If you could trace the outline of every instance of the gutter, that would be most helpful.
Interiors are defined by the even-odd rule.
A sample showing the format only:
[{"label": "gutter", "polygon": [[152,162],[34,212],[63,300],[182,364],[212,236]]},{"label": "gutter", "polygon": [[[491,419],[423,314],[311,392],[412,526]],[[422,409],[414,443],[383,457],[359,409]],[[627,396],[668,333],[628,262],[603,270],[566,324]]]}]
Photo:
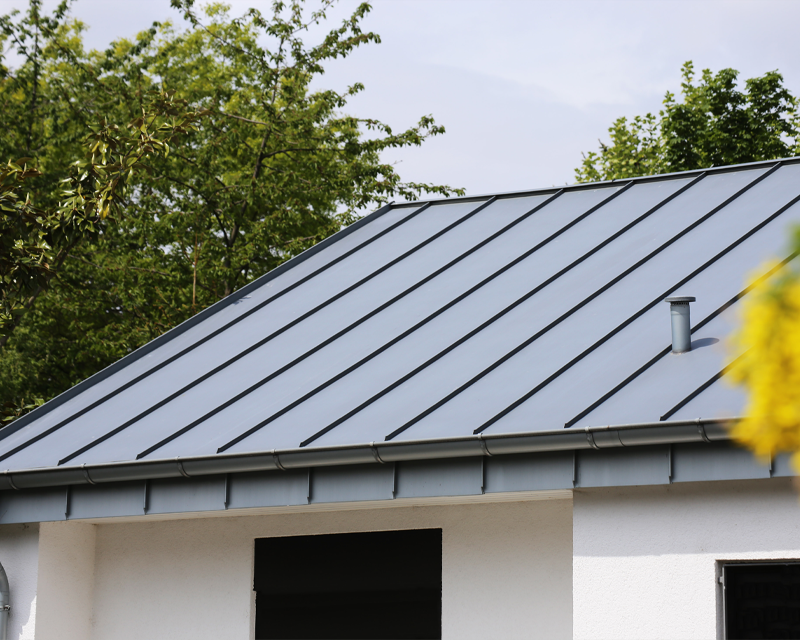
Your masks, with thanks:
[{"label": "gutter", "polygon": [[394,441],[330,447],[284,449],[268,451],[118,462],[4,471],[0,473],[0,490],[21,489],[212,475],[260,471],[281,471],[314,467],[487,456],[688,443],[726,441],[731,439],[728,428],[735,420],[721,419],[658,422],[508,434],[483,435],[409,441]]}]

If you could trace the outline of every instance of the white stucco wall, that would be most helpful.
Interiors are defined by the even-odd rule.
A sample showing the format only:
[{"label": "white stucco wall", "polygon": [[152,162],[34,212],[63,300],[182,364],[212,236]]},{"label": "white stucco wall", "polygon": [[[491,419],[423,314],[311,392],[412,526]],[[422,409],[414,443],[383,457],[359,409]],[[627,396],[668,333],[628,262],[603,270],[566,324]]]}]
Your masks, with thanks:
[{"label": "white stucco wall", "polygon": [[91,637],[94,591],[95,525],[75,522],[48,522],[40,524],[39,541],[39,560],[36,629],[36,640],[87,640]]},{"label": "white stucco wall", "polygon": [[788,479],[768,480],[576,491],[574,495],[573,563],[574,637],[582,639],[720,638],[720,590],[717,579],[718,560],[800,558],[800,502]]},{"label": "white stucco wall", "polygon": [[37,605],[38,549],[39,529],[37,524],[0,525],[0,561],[6,572],[10,586],[10,602],[11,608],[8,625],[8,638],[15,640],[35,640]]},{"label": "white stucco wall", "polygon": [[572,503],[564,499],[511,503],[437,506],[141,522],[96,525],[94,624],[92,639],[99,640],[139,640],[143,638],[252,639],[252,572],[254,539],[260,537],[432,527],[443,528],[443,636],[445,640],[540,638],[572,638]]}]

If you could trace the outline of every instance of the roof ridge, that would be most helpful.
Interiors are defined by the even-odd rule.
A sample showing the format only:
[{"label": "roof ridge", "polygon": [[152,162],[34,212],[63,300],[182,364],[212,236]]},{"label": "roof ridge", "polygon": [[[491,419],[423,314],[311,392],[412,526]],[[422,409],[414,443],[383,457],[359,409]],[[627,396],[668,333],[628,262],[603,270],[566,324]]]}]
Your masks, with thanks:
[{"label": "roof ridge", "polygon": [[[503,192],[492,194],[482,194],[468,195],[451,198],[441,198],[425,200],[433,205],[448,202],[464,202],[472,200],[478,200],[493,196],[499,200],[553,192],[558,189],[562,189],[567,192],[600,188],[627,182],[644,183],[687,177],[700,173],[715,174],[751,170],[763,166],[768,166],[778,162],[787,165],[800,163],[800,156],[784,158],[778,158],[731,165],[727,165],[673,172],[661,174],[647,175],[585,183],[579,183],[565,184],[561,187],[555,186],[516,191]],[[414,201],[395,203],[395,208],[399,208],[415,206],[418,202]]]}]

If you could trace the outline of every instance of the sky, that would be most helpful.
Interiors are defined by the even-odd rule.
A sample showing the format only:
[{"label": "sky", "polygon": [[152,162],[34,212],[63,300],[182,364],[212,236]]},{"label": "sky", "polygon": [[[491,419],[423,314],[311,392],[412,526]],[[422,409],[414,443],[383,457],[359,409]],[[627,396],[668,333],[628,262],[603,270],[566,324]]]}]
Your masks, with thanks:
[{"label": "sky", "polygon": [[[396,130],[413,125],[422,115],[431,114],[447,133],[413,149],[392,152],[383,159],[395,163],[402,179],[464,187],[470,195],[523,190],[572,183],[583,153],[597,148],[614,119],[659,110],[665,91],[679,92],[681,64],[692,59],[696,69],[736,68],[744,79],[778,69],[794,95],[800,95],[800,58],[797,54],[796,24],[800,24],[800,3],[793,0],[376,0],[363,28],[380,34],[383,43],[360,48],[348,58],[330,64],[317,86],[340,90],[356,81],[366,85],[366,91],[351,101],[347,110],[352,115],[381,119]],[[91,27],[86,36],[88,46],[101,48],[117,37],[129,37],[160,19],[181,20],[165,0],[77,0],[72,13]],[[359,2],[342,0],[329,14],[330,27],[337,25]],[[268,13],[270,0],[229,0],[236,15],[254,6]],[[25,6],[26,0],[0,0],[0,15]],[[323,34],[320,28],[308,35],[312,39]]]}]

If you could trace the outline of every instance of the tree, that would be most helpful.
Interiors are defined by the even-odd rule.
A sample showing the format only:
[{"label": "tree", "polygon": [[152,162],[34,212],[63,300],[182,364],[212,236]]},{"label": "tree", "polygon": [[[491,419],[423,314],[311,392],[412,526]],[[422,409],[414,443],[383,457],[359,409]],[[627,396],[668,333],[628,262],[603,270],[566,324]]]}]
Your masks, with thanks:
[{"label": "tree", "polygon": [[[103,123],[95,127],[87,138],[86,157],[73,163],[60,191],[61,201],[50,209],[37,207],[25,182],[41,177],[41,172],[29,166],[27,157],[0,167],[0,348],[6,344],[25,314],[47,289],[72,251],[94,238],[102,222],[120,219],[126,188],[133,177],[147,167],[147,160],[155,154],[169,154],[169,141],[188,130],[200,113],[182,113],[181,108],[172,101],[172,95],[149,96],[147,109],[124,129]],[[0,420],[6,421],[41,403],[41,397],[32,401],[23,399],[6,400],[0,410]]]},{"label": "tree", "polygon": [[363,211],[395,198],[415,199],[425,192],[445,195],[462,192],[445,186],[404,182],[383,156],[394,149],[418,144],[445,131],[428,116],[399,134],[378,120],[354,118],[345,114],[348,99],[365,88],[357,82],[342,92],[311,88],[327,61],[349,55],[359,46],[379,42],[378,35],[361,31],[360,22],[370,9],[365,3],[314,46],[303,42],[310,26],[323,22],[333,0],[322,0],[316,11],[308,12],[300,1],[274,3],[269,16],[252,9],[243,17],[233,19],[223,5],[211,5],[198,13],[191,0],[172,0],[186,18],[183,29],[164,22],[130,40],[115,41],[105,52],[83,50],[81,24],[69,18],[67,1],[51,16],[42,18],[38,0],[32,0],[27,14],[0,19],[4,39],[15,46],[24,59],[16,69],[0,68],[0,124],[12,134],[0,141],[0,157],[31,157],[40,174],[29,179],[37,206],[49,206],[56,185],[69,173],[70,162],[80,154],[80,140],[86,128],[95,121],[126,122],[141,114],[143,95],[175,90],[175,99],[203,115],[169,155],[150,156],[147,171],[131,175],[120,219],[99,221],[94,235],[69,250],[46,295],[32,307],[0,354],[0,399],[50,397],[91,374],[353,221]]},{"label": "tree", "polygon": [[170,95],[159,95],[148,99],[148,108],[124,129],[101,122],[87,137],[86,157],[74,162],[60,192],[61,200],[56,206],[44,209],[36,206],[30,192],[25,189],[27,181],[42,176],[41,172],[27,165],[30,159],[24,158],[0,168],[0,347],[4,346],[24,314],[48,286],[72,251],[77,249],[80,243],[92,239],[102,221],[120,216],[127,185],[138,172],[148,168],[147,161],[154,154],[168,155],[170,141],[178,134],[187,132],[198,113],[180,113],[180,108],[173,103]]},{"label": "tree", "polygon": [[[650,114],[630,120],[621,117],[610,127],[611,145],[601,144],[600,151],[587,154],[576,172],[577,180],[584,182],[631,177],[788,157],[800,153],[800,129],[796,100],[783,85],[780,73],[772,72],[746,81],[744,92],[736,88],[738,72],[726,68],[715,75],[705,69],[699,83],[695,85],[692,63],[683,66],[682,100],[678,103],[672,93],[667,93],[658,116]],[[733,426],[732,436],[764,460],[782,451],[793,452],[795,466],[800,469],[800,293],[800,267],[792,260],[763,265],[748,286],[748,295],[742,299],[743,321],[730,344],[734,355],[726,369],[726,379],[744,389],[748,398],[743,418]],[[795,233],[793,257],[800,254],[800,233]]]},{"label": "tree", "polygon": [[657,116],[650,113],[629,120],[623,117],[616,120],[609,130],[611,144],[600,143],[600,152],[588,152],[576,172],[577,182],[587,182],[625,178],[743,163],[793,156],[800,150],[800,124],[798,120],[797,101],[783,85],[783,78],[776,70],[746,81],[744,91],[737,89],[738,71],[726,68],[714,75],[710,70],[703,70],[699,83],[695,84],[693,63],[689,60],[682,68],[681,102],[669,91]]}]

